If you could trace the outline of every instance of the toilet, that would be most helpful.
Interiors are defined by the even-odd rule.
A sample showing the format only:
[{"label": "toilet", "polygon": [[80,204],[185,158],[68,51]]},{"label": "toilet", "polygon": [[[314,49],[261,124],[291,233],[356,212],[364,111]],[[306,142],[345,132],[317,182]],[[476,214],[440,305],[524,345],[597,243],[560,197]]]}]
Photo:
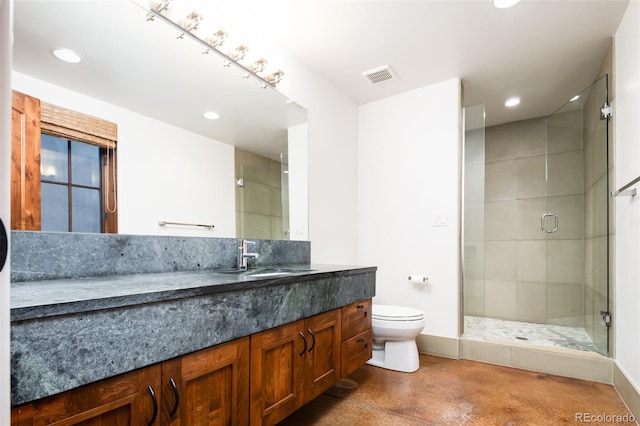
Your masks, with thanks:
[{"label": "toilet", "polygon": [[368,364],[391,370],[406,372],[413,372],[419,369],[419,360],[417,347],[415,339],[425,326],[424,312],[414,308],[398,306],[373,304],[372,309],[373,355]]}]

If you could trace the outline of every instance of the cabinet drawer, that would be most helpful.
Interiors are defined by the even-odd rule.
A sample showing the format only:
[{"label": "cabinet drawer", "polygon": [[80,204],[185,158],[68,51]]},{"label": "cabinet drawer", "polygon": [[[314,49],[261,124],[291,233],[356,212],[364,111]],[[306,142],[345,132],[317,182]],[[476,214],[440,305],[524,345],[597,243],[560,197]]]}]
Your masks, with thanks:
[{"label": "cabinet drawer", "polygon": [[342,308],[342,340],[344,341],[366,330],[371,328],[372,324],[371,310],[372,306],[371,298],[368,300],[357,302]]},{"label": "cabinet drawer", "polygon": [[372,330],[369,329],[347,340],[342,343],[342,377],[346,377],[367,361],[372,358],[372,343],[373,337]]}]

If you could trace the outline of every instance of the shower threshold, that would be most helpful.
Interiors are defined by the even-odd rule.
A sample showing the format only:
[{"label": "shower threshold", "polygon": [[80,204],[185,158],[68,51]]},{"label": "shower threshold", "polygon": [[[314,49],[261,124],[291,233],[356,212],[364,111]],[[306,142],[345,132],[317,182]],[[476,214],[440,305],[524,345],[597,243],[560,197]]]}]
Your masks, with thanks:
[{"label": "shower threshold", "polygon": [[597,346],[592,341],[584,329],[580,328],[557,325],[540,324],[469,316],[465,316],[465,324],[463,338],[482,340],[496,340],[501,341],[569,349],[593,352],[598,352]]}]

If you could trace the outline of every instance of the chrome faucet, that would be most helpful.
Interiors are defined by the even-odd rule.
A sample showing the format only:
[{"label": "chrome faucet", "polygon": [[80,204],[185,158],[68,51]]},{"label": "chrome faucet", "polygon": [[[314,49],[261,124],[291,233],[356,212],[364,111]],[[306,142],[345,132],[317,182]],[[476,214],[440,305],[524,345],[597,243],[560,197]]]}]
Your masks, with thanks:
[{"label": "chrome faucet", "polygon": [[247,245],[256,245],[255,241],[253,241],[242,239],[238,248],[237,268],[241,270],[246,270],[248,265],[248,258],[254,258],[254,259],[259,257],[259,253],[247,253]]}]

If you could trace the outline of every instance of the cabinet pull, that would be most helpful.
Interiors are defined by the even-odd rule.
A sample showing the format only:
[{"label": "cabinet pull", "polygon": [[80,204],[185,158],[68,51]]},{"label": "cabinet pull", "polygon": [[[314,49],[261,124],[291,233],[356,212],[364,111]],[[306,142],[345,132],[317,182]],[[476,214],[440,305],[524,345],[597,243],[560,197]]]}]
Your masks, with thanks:
[{"label": "cabinet pull", "polygon": [[158,410],[158,404],[155,392],[152,386],[148,386],[148,390],[153,402],[153,412],[152,419],[149,421],[148,426],[152,426],[155,422],[157,418]]},{"label": "cabinet pull", "polygon": [[364,305],[357,305],[357,309],[359,310],[363,310],[365,308]]},{"label": "cabinet pull", "polygon": [[357,340],[357,343],[362,344],[366,343],[365,342],[365,339],[361,338]]},{"label": "cabinet pull", "polygon": [[171,418],[177,411],[179,406],[179,402],[180,400],[178,388],[176,383],[173,377],[171,378],[170,379],[170,384],[172,388],[174,394],[174,398],[175,402],[174,401],[174,406],[169,415]]},{"label": "cabinet pull", "polygon": [[308,351],[311,352],[315,346],[316,342],[316,339],[314,334],[310,328],[308,328],[307,332],[311,335],[312,339],[312,343],[311,346]]},{"label": "cabinet pull", "polygon": [[306,352],[307,346],[307,342],[305,337],[303,333],[301,332],[299,332],[299,336],[303,339],[304,345],[303,349],[299,354],[301,357]]}]

